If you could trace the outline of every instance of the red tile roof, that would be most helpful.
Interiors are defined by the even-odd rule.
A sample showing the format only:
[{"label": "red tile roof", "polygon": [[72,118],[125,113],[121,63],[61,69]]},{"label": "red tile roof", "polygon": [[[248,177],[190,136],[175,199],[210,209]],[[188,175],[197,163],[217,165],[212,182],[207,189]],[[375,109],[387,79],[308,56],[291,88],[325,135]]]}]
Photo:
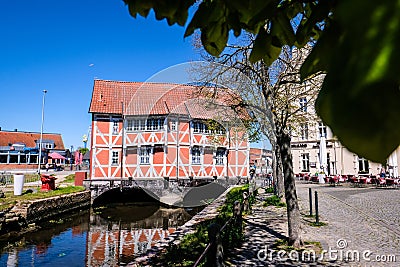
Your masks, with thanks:
[{"label": "red tile roof", "polygon": [[[8,146],[11,144],[22,143],[31,148],[36,147],[36,143],[35,142],[36,140],[40,140],[40,133],[32,132],[26,132],[6,131],[0,131],[0,146]],[[43,140],[53,140],[55,145],[55,149],[58,150],[65,150],[64,145],[61,134],[49,133],[43,133]]]},{"label": "red tile roof", "polygon": [[224,113],[230,117],[234,114],[232,109],[227,112],[221,112],[223,103],[217,99],[221,103],[217,106],[210,105],[210,100],[206,98],[201,90],[207,90],[207,88],[197,86],[166,83],[155,83],[133,82],[99,80],[95,80],[92,95],[89,113],[121,114],[122,110],[122,106],[124,106],[124,115],[156,115],[179,114],[188,115],[193,118],[204,119],[210,119],[215,117]]}]

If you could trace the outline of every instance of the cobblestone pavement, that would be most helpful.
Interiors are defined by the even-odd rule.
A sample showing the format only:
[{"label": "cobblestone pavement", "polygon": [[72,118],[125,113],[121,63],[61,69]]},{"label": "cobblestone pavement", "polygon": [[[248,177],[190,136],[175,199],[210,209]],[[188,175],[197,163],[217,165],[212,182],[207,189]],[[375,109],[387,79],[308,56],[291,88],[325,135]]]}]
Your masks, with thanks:
[{"label": "cobblestone pavement", "polygon": [[[314,202],[315,191],[317,191],[319,196],[319,212],[321,221],[326,222],[327,226],[317,227],[312,227],[305,224],[303,236],[305,240],[319,240],[325,250],[337,250],[337,257],[356,251],[360,254],[360,260],[342,264],[345,266],[400,266],[400,204],[400,190],[385,188],[380,189],[371,187],[367,188],[356,188],[346,185],[334,187],[327,185],[297,183],[297,192],[301,209],[304,214],[309,214],[309,203],[308,188],[312,188]],[[354,255],[349,258],[356,258]]]},{"label": "cobblestone pavement", "polygon": [[[259,194],[257,203],[253,208],[253,212],[245,218],[245,240],[240,248],[228,252],[227,266],[400,266],[400,190],[392,189],[362,188],[356,188],[345,185],[334,187],[327,185],[309,184],[298,182],[297,187],[298,199],[304,222],[302,231],[304,241],[319,241],[325,251],[323,260],[319,259],[309,262],[299,261],[295,262],[278,260],[276,256],[271,256],[270,247],[279,239],[283,239],[287,234],[286,209],[271,207],[262,207],[262,201],[268,195],[264,194]],[[319,207],[320,221],[325,222],[324,226],[317,227],[309,225],[316,219],[305,217],[309,212],[309,202],[308,189],[312,188],[314,202],[314,192],[317,191],[319,196]],[[269,249],[266,260],[264,257],[265,248]]]}]

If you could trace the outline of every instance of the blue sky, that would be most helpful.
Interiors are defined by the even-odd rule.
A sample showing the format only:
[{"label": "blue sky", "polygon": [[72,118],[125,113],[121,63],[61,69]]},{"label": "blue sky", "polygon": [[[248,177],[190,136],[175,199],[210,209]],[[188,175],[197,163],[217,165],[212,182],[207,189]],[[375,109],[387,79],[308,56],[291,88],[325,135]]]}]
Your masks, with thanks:
[{"label": "blue sky", "polygon": [[135,19],[130,16],[122,0],[88,0],[80,1],[21,0],[17,1],[0,1],[0,28],[1,32],[0,53],[0,127],[4,130],[15,130],[40,132],[43,90],[49,91],[45,96],[44,123],[44,132],[58,133],[62,134],[65,147],[83,147],[82,136],[87,133],[92,118],[88,112],[94,79],[133,81],[145,81],[157,72],[174,65],[199,59],[199,56],[193,47],[189,38],[183,39],[184,28],[177,26],[169,27],[165,21],[156,21],[151,13],[147,19],[139,17]]}]

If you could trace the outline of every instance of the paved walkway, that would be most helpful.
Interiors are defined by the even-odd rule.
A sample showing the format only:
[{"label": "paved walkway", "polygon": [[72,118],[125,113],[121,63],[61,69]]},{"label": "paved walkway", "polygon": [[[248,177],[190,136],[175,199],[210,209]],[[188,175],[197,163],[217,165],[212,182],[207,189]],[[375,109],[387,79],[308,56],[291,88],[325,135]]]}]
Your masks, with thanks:
[{"label": "paved walkway", "polygon": [[[277,252],[272,253],[271,246],[279,239],[287,237],[287,222],[285,209],[273,207],[264,207],[260,204],[267,195],[261,193],[251,215],[245,218],[245,240],[242,247],[229,252],[230,257],[226,261],[226,266],[400,266],[400,207],[399,203],[400,197],[400,190],[390,189],[362,188],[354,188],[347,186],[332,187],[328,185],[308,184],[298,182],[297,187],[300,208],[303,215],[309,214],[308,188],[312,188],[313,192],[318,191],[319,195],[319,201],[320,221],[327,223],[325,226],[315,227],[308,224],[315,219],[303,217],[303,241],[317,241],[321,243],[322,249],[326,250],[322,259],[318,258],[307,262],[308,255],[303,256],[293,253],[291,258],[286,255],[281,257],[277,256]],[[293,261],[297,256],[298,261]]]}]

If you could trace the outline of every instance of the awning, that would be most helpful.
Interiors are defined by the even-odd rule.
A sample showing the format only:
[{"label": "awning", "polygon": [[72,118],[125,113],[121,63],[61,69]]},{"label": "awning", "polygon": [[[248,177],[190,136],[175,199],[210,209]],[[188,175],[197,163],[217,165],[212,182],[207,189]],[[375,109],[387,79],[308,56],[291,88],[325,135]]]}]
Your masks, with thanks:
[{"label": "awning", "polygon": [[65,157],[56,152],[51,152],[53,153],[48,154],[49,157],[53,159],[63,159],[64,161]]}]

